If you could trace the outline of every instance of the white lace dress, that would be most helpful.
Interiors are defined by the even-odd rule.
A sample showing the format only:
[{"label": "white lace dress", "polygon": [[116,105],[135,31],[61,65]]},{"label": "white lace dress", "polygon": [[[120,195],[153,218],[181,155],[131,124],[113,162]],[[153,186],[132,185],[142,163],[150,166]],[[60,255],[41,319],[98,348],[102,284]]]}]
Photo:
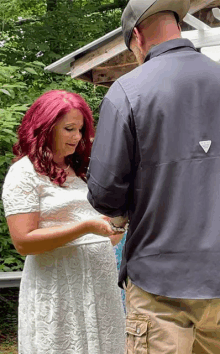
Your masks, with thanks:
[{"label": "white lace dress", "polygon": [[[19,354],[124,354],[124,328],[125,322],[120,293],[117,283],[117,273],[115,255],[109,238],[92,234],[88,234],[60,248],[38,255],[30,255],[26,257],[20,288],[19,307]],[[2,197],[6,216],[23,213],[40,212],[40,219],[39,228],[61,225],[88,219],[98,214],[90,205],[87,200],[87,186],[79,177],[68,177],[65,183],[66,188],[59,187],[51,182],[48,177],[37,174],[28,157],[24,157],[10,167],[3,186],[3,193]]]}]

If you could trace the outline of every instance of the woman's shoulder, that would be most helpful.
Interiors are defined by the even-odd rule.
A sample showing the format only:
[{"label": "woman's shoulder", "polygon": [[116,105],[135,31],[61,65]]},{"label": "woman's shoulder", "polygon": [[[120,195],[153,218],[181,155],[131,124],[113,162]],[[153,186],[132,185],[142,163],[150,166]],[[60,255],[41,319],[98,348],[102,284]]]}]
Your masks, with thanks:
[{"label": "woman's shoulder", "polygon": [[28,157],[29,156],[25,156],[11,165],[6,175],[5,180],[5,184],[6,182],[14,180],[14,182],[23,181],[24,181],[26,177],[28,178],[35,177],[36,179],[37,175],[37,174],[32,163]]},{"label": "woman's shoulder", "polygon": [[2,190],[2,198],[6,217],[10,215],[39,211],[39,194],[38,181],[36,177],[36,173],[32,164],[28,157],[25,156],[13,164],[10,168],[5,178]]},{"label": "woman's shoulder", "polygon": [[28,156],[27,156],[22,157],[22,158],[11,165],[9,170],[12,171],[19,171],[24,170],[30,172],[35,172],[34,167]]}]

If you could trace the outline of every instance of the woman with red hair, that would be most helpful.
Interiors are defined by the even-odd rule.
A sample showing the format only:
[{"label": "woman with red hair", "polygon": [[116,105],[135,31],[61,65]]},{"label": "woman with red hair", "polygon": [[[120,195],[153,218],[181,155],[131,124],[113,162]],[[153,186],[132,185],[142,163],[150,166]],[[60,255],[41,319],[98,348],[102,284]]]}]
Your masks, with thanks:
[{"label": "woman with red hair", "polygon": [[24,116],[18,131],[18,141],[13,148],[15,156],[14,163],[10,168],[5,179],[2,198],[6,217],[13,243],[18,252],[26,257],[20,288],[19,303],[19,354],[124,354],[124,317],[119,288],[117,286],[117,274],[115,257],[110,239],[114,242],[122,236],[114,235],[107,218],[100,215],[91,207],[87,200],[87,188],[85,180],[94,133],[92,113],[84,99],[77,94],[59,90],[54,90],[45,93],[36,100]]}]

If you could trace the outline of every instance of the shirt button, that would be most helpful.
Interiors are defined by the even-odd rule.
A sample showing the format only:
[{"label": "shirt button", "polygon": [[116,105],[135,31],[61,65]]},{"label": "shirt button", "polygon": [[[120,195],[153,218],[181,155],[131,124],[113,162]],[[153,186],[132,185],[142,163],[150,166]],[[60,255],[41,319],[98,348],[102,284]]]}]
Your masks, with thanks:
[{"label": "shirt button", "polygon": [[140,328],[137,328],[137,334],[140,334]]}]

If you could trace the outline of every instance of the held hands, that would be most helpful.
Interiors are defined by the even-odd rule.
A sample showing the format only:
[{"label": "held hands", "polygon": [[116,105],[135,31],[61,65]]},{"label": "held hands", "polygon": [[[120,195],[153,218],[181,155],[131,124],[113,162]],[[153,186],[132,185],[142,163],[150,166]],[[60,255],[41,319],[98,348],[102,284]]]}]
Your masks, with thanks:
[{"label": "held hands", "polygon": [[[112,221],[113,220],[115,220],[105,216],[102,217],[109,222],[111,226],[112,227],[113,227],[113,231],[111,235],[109,237],[113,246],[117,245],[122,239],[124,236],[125,230],[122,226],[121,231],[117,231],[119,230],[116,228],[114,228]],[[125,226],[124,224],[123,226]]]},{"label": "held hands", "polygon": [[96,219],[90,220],[90,232],[98,235],[105,236],[110,236],[118,234],[123,235],[124,231],[120,232],[116,231],[113,231],[113,230],[110,224],[110,218],[106,216],[102,216],[98,217]]}]

